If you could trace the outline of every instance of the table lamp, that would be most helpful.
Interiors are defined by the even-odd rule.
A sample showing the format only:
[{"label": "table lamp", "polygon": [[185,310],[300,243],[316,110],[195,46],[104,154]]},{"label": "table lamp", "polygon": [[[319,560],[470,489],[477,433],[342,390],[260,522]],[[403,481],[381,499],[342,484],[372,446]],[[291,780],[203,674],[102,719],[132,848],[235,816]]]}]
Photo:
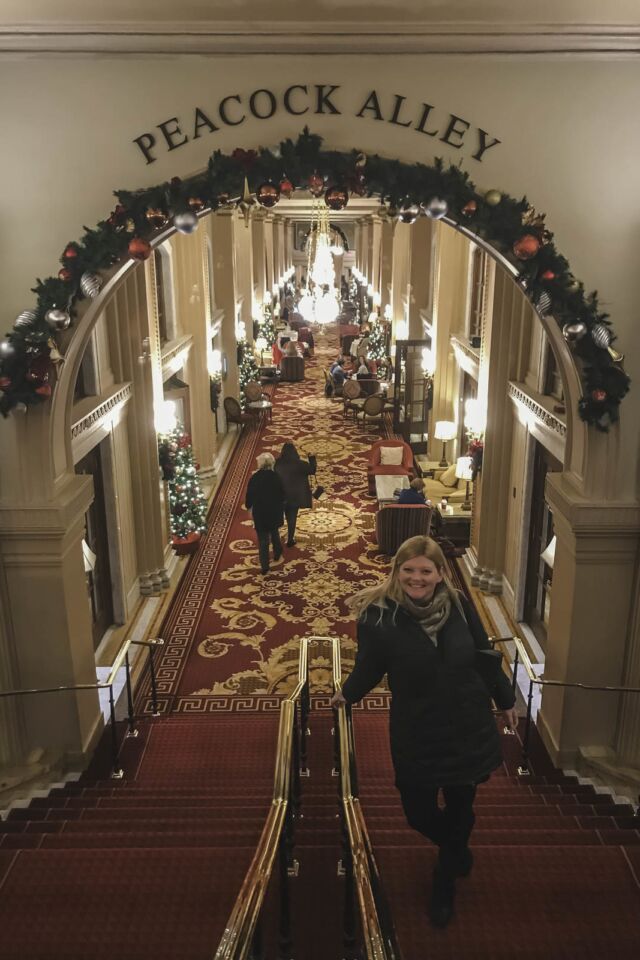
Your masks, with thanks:
[{"label": "table lamp", "polygon": [[441,460],[439,466],[444,467],[448,466],[448,462],[446,458],[446,443],[451,440],[455,439],[457,432],[457,428],[455,423],[450,421],[437,421],[435,425],[435,438],[443,441],[443,451]]},{"label": "table lamp", "polygon": [[473,479],[473,464],[471,456],[464,456],[457,459],[455,474],[458,479],[464,480],[466,484],[465,497],[464,501],[461,505],[461,510],[470,511],[472,507],[469,490],[469,484]]}]

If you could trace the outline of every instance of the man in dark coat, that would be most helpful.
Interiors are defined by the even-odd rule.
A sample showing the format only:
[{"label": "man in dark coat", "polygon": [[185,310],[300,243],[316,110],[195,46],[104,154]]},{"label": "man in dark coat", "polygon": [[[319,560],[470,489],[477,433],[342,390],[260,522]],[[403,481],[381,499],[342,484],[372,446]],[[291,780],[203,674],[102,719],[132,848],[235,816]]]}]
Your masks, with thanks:
[{"label": "man in dark coat", "polygon": [[285,496],[282,481],[274,471],[275,460],[271,453],[262,453],[257,457],[258,469],[251,477],[248,484],[245,501],[245,507],[251,510],[254,524],[257,533],[261,571],[264,575],[269,569],[269,541],[271,541],[274,560],[278,560],[282,554],[282,545],[278,528],[284,523],[284,504]]},{"label": "man in dark coat", "polygon": [[308,461],[301,459],[294,444],[286,441],[282,448],[281,453],[275,463],[275,471],[282,481],[285,495],[285,513],[287,521],[288,532],[287,547],[295,546],[295,533],[298,511],[302,508],[310,508],[312,504],[312,497],[309,482],[309,476],[316,474],[316,459],[314,455],[309,455]]}]

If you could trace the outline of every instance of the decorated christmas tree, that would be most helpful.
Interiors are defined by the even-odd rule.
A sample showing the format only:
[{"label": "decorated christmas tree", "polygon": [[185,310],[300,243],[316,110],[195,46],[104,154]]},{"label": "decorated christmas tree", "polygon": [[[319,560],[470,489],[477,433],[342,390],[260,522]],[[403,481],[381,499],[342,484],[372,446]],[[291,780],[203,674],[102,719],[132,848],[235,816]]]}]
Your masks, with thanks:
[{"label": "decorated christmas tree", "polygon": [[356,280],[352,277],[349,284],[349,302],[355,307],[356,311],[353,321],[355,323],[360,323],[360,302],[359,289]]},{"label": "decorated christmas tree", "polygon": [[258,323],[258,332],[257,336],[264,338],[267,343],[268,349],[272,346],[276,339],[276,332],[273,320],[273,310],[270,302],[266,300],[263,305],[263,314],[262,318]]},{"label": "decorated christmas tree", "polygon": [[202,490],[193,453],[191,438],[180,424],[168,433],[160,436],[159,443],[159,459],[164,481],[168,481],[170,514],[170,528],[174,546],[184,541],[197,542],[206,530],[207,501]]},{"label": "decorated christmas tree", "polygon": [[237,341],[239,377],[239,383],[241,394],[241,403],[244,407],[245,399],[243,393],[245,384],[250,381],[255,381],[259,379],[259,371],[251,349],[245,338]]},{"label": "decorated christmas tree", "polygon": [[386,352],[384,331],[379,319],[372,320],[370,316],[369,346],[368,355],[371,359],[378,361],[382,360],[386,358]]}]

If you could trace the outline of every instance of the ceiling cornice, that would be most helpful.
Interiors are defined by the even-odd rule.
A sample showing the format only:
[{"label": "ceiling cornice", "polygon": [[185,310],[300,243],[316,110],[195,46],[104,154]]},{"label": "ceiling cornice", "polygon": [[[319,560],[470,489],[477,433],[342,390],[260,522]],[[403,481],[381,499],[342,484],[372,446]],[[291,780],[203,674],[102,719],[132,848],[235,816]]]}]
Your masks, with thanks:
[{"label": "ceiling cornice", "polygon": [[217,54],[355,54],[391,53],[395,55],[431,53],[438,54],[570,54],[637,55],[640,51],[640,24],[576,24],[450,23],[340,23],[312,22],[264,23],[196,21],[132,22],[46,22],[0,24],[0,54],[59,54],[67,56],[101,53],[112,55]]}]

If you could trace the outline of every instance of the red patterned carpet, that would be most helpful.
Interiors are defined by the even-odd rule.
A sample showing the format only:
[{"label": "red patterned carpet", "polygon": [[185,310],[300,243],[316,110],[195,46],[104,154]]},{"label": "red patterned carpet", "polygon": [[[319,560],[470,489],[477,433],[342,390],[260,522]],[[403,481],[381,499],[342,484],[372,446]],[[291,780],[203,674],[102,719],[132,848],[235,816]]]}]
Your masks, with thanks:
[{"label": "red patterned carpet", "polygon": [[[324,398],[322,366],[337,353],[337,340],[331,328],[327,336],[320,335],[315,357],[306,363],[306,376],[303,382],[277,385],[272,422],[244,432],[214,500],[206,538],[187,571],[161,632],[166,644],[159,666],[160,709],[165,713],[207,713],[222,710],[270,709],[277,705],[279,696],[292,688],[297,667],[299,638],[305,635],[341,636],[345,668],[354,656],[355,625],[344,602],[357,589],[382,577],[388,565],[373,543],[375,500],[367,496],[366,453],[380,434],[378,429],[365,432],[343,417],[342,403]],[[277,455],[286,440],[293,440],[302,456],[314,453],[318,459],[318,480],[327,491],[313,509],[299,512],[295,547],[287,550],[264,578],[260,574],[253,522],[243,505],[246,486],[260,452],[267,451]],[[313,694],[330,694],[330,653],[320,642],[312,648],[310,674]],[[147,688],[144,705],[149,709]]]}]

